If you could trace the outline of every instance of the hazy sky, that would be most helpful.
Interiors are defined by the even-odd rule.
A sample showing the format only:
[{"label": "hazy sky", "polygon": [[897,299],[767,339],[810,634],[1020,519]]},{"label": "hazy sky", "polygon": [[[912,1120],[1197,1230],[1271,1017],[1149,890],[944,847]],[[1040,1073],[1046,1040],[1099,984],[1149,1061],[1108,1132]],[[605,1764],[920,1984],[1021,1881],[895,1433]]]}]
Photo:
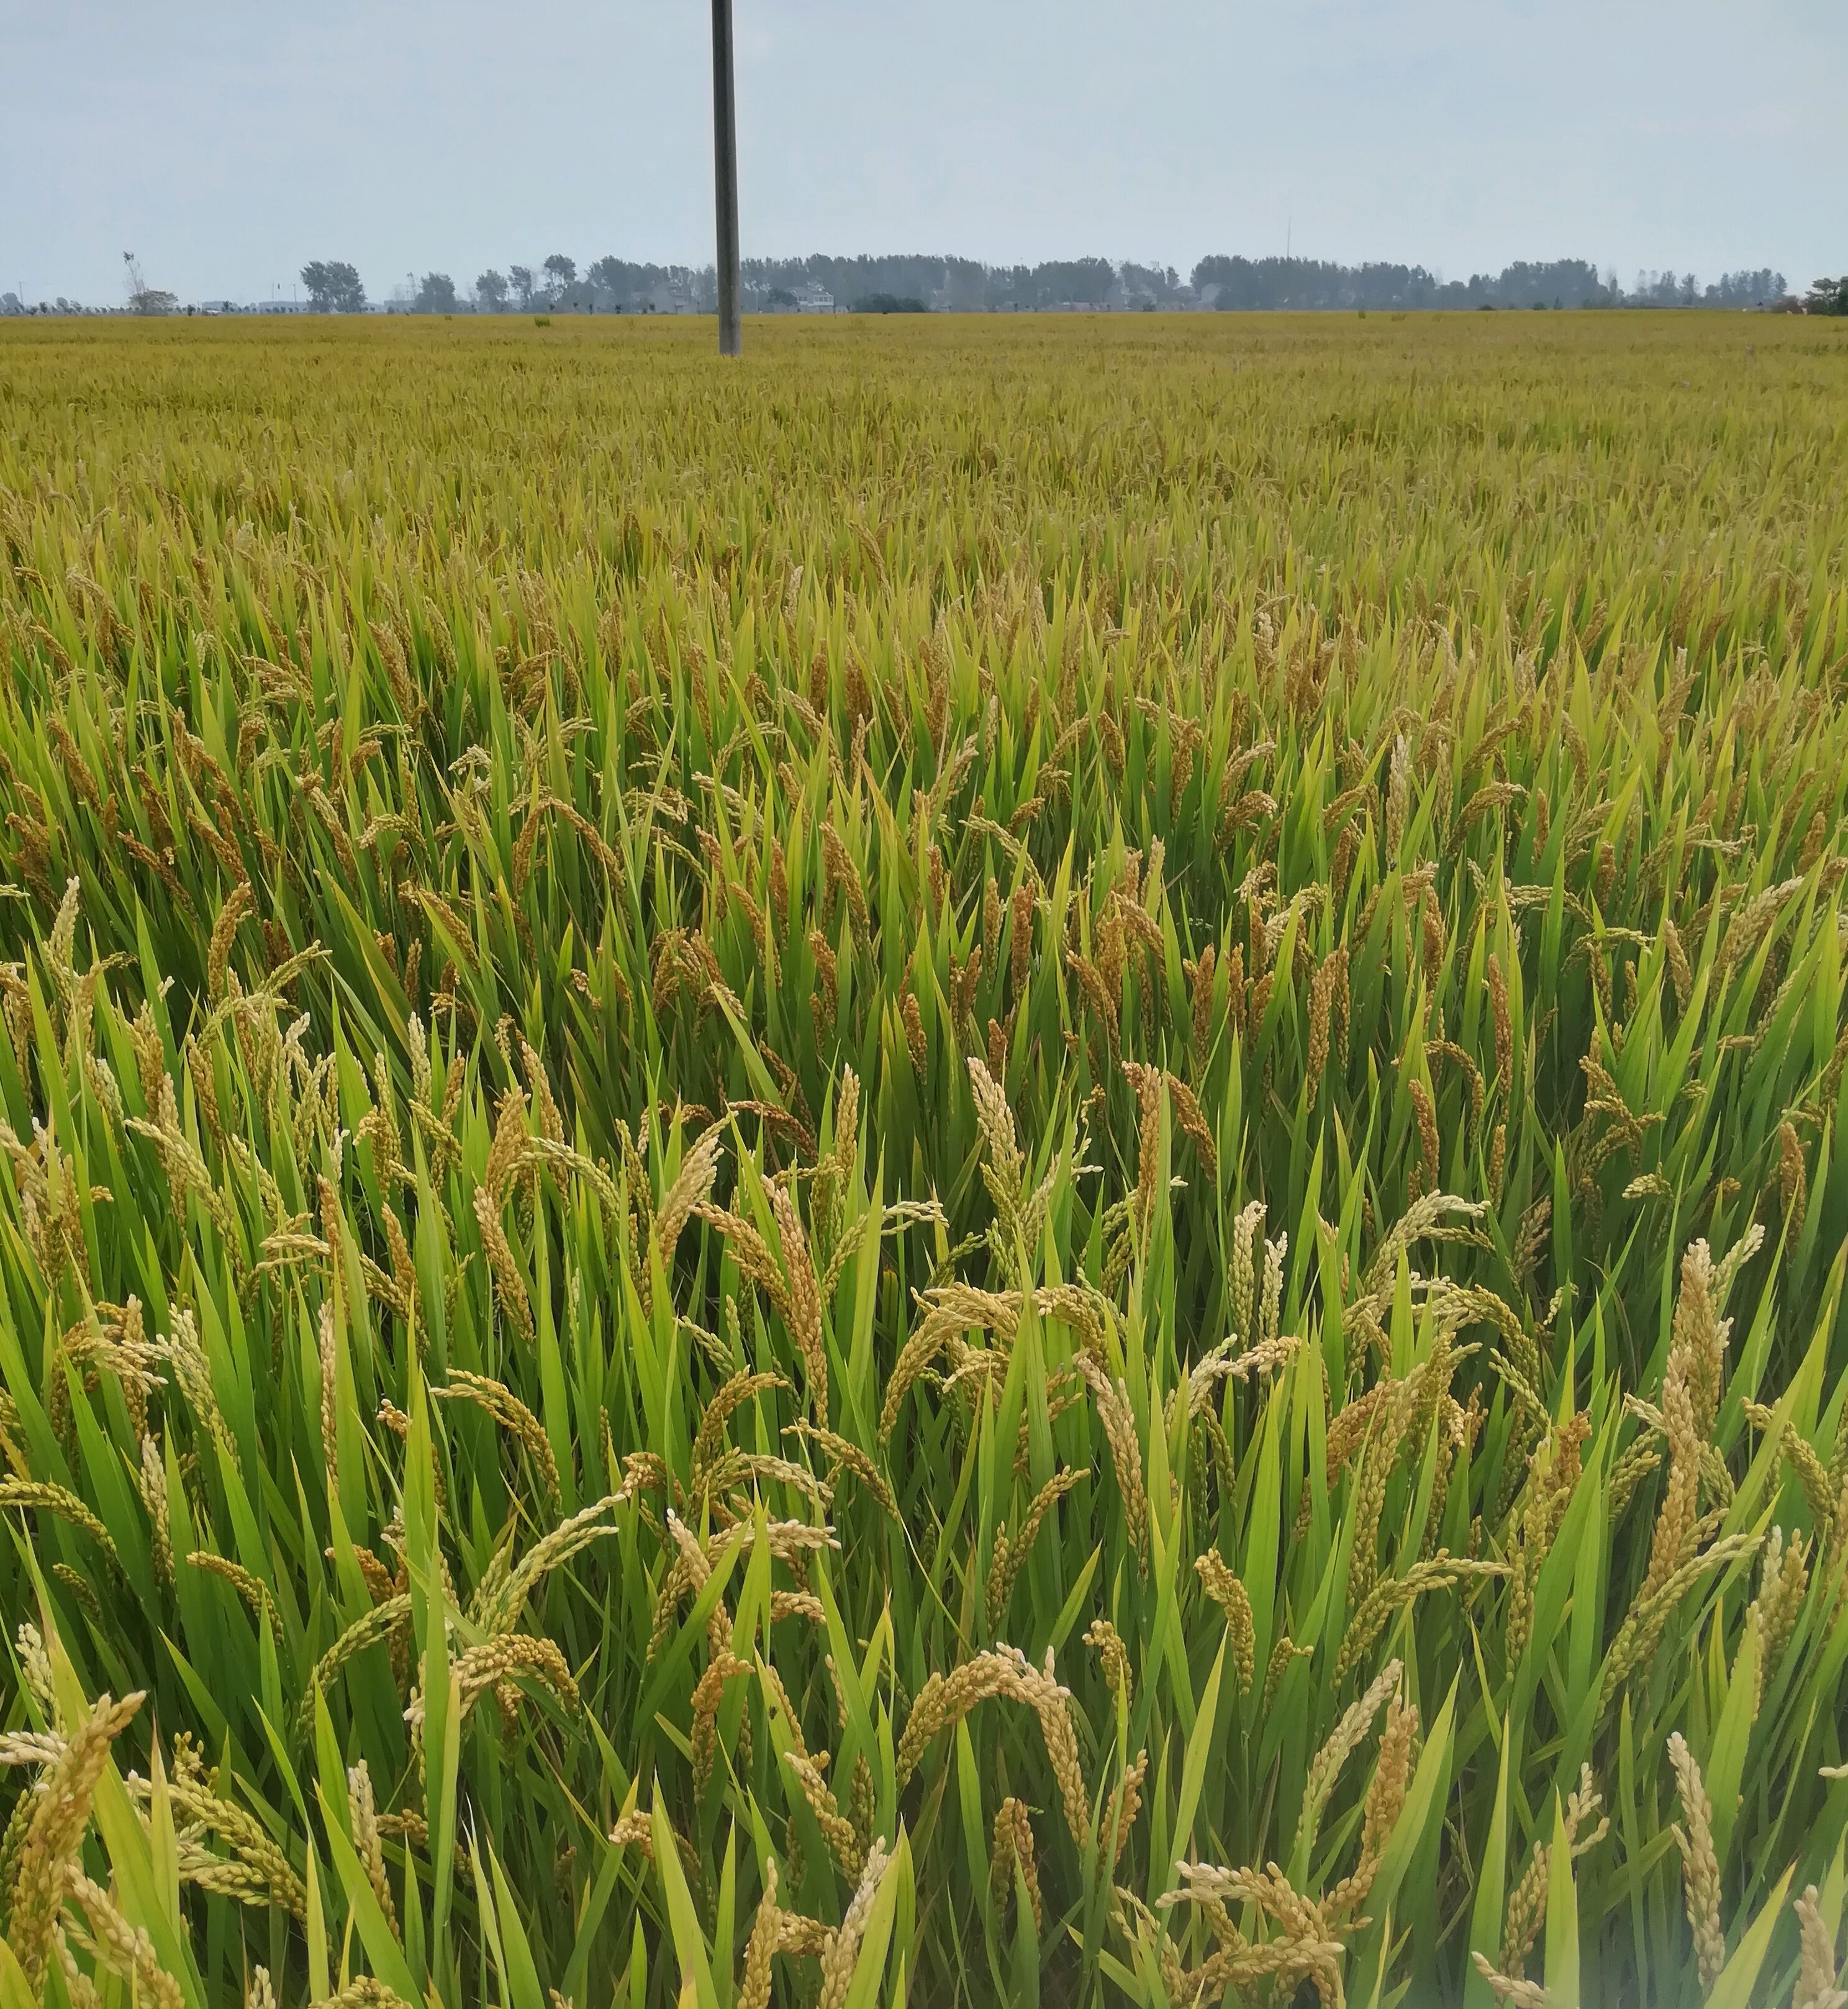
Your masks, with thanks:
[{"label": "hazy sky", "polygon": [[[1096,252],[1189,266],[1209,251],[1404,259],[1457,278],[1519,257],[1585,257],[1630,280],[1638,268],[1779,267],[1795,285],[1848,268],[1848,9],[1843,0],[735,0],[744,252],[944,250],[1008,262]],[[313,257],[352,259],[374,297],[430,268],[468,285],[485,264],[537,264],[549,252],[703,262],[712,256],[709,11],[703,0],[0,0],[0,289],[113,303],[122,296],[121,252],[137,251],[150,282],[187,296],[264,297]]]}]

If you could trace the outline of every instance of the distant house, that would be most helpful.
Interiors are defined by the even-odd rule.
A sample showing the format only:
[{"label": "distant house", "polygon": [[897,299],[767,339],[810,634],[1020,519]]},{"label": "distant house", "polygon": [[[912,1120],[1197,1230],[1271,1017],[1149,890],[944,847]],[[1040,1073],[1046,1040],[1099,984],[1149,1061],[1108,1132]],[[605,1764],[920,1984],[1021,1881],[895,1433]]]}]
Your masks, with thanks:
[{"label": "distant house", "polygon": [[837,311],[836,303],[833,294],[816,282],[809,282],[796,290],[795,296],[796,311],[804,314],[832,314]]},{"label": "distant house", "polygon": [[239,313],[243,310],[238,303],[228,299],[210,299],[197,302],[196,310],[200,314],[222,314]]}]

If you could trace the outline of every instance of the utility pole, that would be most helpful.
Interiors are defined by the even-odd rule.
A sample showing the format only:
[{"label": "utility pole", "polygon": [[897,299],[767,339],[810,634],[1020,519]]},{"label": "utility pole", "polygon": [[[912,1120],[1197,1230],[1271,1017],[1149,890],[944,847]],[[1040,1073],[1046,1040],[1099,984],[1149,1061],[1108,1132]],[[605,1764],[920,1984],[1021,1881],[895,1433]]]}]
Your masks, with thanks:
[{"label": "utility pole", "polygon": [[731,0],[712,0],[712,28],[717,232],[717,277],[720,353],[734,357],[742,353],[739,303],[740,280],[737,168]]}]

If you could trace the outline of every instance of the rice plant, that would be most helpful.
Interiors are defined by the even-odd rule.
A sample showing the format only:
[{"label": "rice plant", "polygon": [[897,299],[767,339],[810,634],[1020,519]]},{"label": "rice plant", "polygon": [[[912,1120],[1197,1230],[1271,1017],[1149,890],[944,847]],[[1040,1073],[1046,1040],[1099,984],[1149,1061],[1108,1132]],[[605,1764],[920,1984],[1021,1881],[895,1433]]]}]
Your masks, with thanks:
[{"label": "rice plant", "polygon": [[1839,2009],[1848,1823],[1848,1167],[1842,1164],[1848,643],[1846,349],[1798,322],[1545,319],[769,327],[721,381],[696,331],[659,326],[0,329],[9,414],[0,438],[0,2004],[665,2005],[1499,2002]]}]

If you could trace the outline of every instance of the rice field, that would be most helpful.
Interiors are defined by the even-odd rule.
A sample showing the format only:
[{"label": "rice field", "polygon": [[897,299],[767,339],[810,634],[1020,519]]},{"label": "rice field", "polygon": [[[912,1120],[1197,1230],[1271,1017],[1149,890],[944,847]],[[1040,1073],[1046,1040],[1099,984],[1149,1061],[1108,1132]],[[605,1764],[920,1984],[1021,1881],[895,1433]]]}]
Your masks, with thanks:
[{"label": "rice field", "polygon": [[755,327],[725,368],[704,324],[32,325],[0,340],[0,2009],[489,2004],[508,2009],[1450,2002],[1838,2009],[1848,1842],[1848,1166],[1843,1162],[1848,718],[1848,341],[1800,320],[1617,315],[946,320]]}]

